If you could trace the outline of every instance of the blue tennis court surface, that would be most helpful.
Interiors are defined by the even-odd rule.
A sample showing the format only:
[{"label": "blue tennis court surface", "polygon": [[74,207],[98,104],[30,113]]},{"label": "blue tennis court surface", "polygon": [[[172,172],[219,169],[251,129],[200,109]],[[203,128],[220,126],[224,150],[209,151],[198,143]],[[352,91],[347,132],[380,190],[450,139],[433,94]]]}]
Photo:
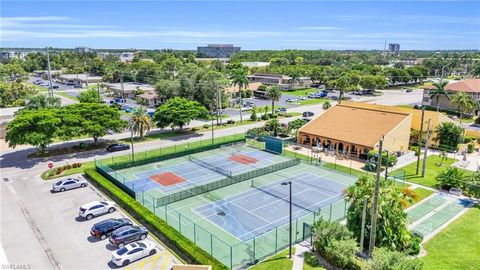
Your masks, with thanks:
[{"label": "blue tennis court surface", "polygon": [[[145,165],[120,170],[116,173],[123,176],[127,181],[126,185],[137,193],[148,192],[154,197],[160,196],[191,188],[192,187],[220,180],[225,178],[227,171],[229,176],[238,174],[269,166],[290,159],[285,157],[277,155],[241,144],[242,145],[224,147],[191,155],[191,157],[200,162],[192,162],[189,157],[182,157],[166,161],[153,163]],[[168,172],[169,172],[181,177],[184,181],[173,185],[165,186],[151,179],[149,177]],[[239,154],[247,156],[256,160],[256,163],[244,164],[231,160],[231,157]],[[218,168],[217,172],[214,168]],[[203,165],[208,163],[208,166]]]},{"label": "blue tennis court surface", "polygon": [[324,206],[332,203],[341,199],[342,192],[346,187],[344,184],[332,181],[326,178],[309,173],[298,173],[286,179],[281,179],[264,185],[256,186],[251,190],[211,203],[199,207],[194,210],[197,214],[201,215],[243,241],[247,241],[252,238],[275,228],[288,222],[289,214],[289,187],[280,184],[287,180],[292,180],[292,213],[293,219],[300,218]]}]

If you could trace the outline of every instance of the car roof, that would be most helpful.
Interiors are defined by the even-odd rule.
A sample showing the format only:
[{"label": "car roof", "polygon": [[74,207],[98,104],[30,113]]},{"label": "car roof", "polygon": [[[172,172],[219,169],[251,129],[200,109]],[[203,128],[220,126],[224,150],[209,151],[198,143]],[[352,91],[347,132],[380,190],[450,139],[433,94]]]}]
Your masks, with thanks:
[{"label": "car roof", "polygon": [[92,201],[94,202],[90,202],[86,204],[82,205],[82,207],[87,208],[97,205],[99,205],[102,203],[99,201]]},{"label": "car roof", "polygon": [[115,230],[114,233],[118,233],[128,230],[132,228],[132,226],[125,226],[121,227]]}]

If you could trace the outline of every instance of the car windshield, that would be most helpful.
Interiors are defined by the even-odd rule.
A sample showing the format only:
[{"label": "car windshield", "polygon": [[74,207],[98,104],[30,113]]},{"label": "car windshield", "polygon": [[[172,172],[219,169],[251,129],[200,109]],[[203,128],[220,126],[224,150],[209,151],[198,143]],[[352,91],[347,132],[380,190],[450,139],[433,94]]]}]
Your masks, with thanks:
[{"label": "car windshield", "polygon": [[108,204],[105,202],[100,202],[101,204],[106,205]]},{"label": "car windshield", "polygon": [[139,247],[146,248],[146,245],[144,243],[138,242],[137,243],[137,244]]},{"label": "car windshield", "polygon": [[58,181],[55,185],[59,186],[60,185],[64,182],[62,181]]},{"label": "car windshield", "polygon": [[123,255],[129,250],[127,248],[123,247],[121,248],[117,251],[118,256],[119,255]]}]

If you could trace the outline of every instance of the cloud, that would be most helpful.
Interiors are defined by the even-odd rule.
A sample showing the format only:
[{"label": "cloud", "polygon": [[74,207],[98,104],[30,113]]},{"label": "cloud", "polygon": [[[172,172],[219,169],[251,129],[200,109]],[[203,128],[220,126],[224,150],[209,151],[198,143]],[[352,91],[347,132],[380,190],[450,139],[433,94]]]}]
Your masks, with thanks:
[{"label": "cloud", "polygon": [[304,27],[300,27],[297,29],[304,30],[343,30],[344,28],[332,26],[302,26]]}]

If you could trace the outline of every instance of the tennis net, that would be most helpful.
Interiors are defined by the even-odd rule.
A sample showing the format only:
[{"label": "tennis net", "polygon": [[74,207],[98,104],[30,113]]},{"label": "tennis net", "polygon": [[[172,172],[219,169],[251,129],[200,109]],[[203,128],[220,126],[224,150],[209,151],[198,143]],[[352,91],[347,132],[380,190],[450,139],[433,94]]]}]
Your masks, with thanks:
[{"label": "tennis net", "polygon": [[[256,181],[252,181],[252,187],[256,188],[256,189],[275,197],[284,201],[289,202],[289,196],[288,192],[283,192],[271,186],[266,185],[256,185]],[[307,211],[311,212],[315,212],[318,207],[314,207],[314,203],[306,201],[303,200],[293,194],[292,195],[292,205],[294,205]]]},{"label": "tennis net", "polygon": [[190,161],[200,166],[205,168],[216,172],[225,176],[230,177],[232,176],[232,171],[224,169],[194,157],[190,155],[188,157],[189,161]]}]

